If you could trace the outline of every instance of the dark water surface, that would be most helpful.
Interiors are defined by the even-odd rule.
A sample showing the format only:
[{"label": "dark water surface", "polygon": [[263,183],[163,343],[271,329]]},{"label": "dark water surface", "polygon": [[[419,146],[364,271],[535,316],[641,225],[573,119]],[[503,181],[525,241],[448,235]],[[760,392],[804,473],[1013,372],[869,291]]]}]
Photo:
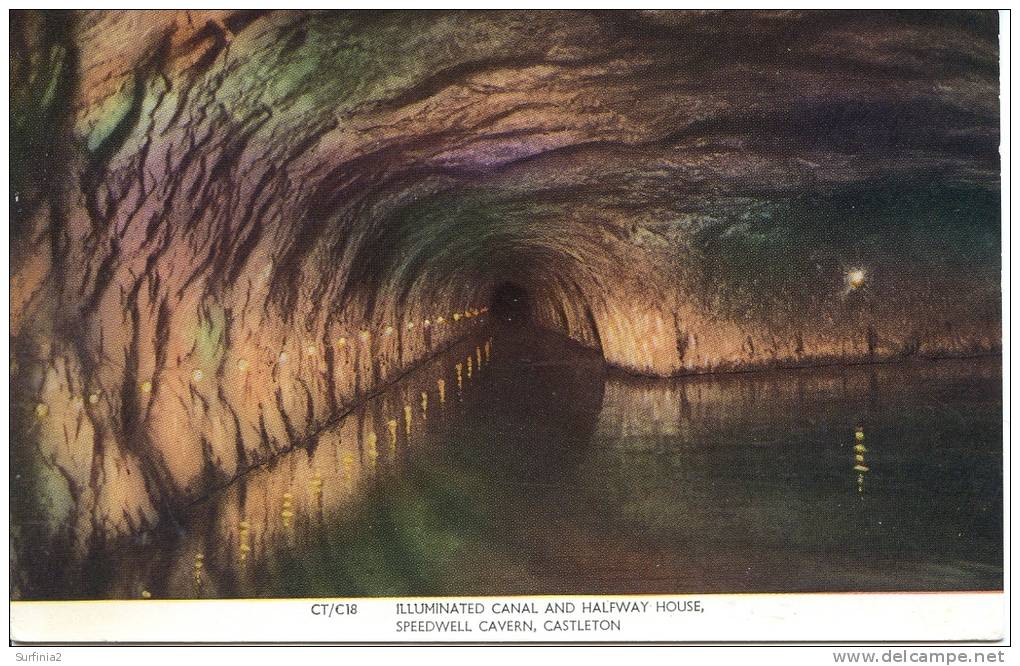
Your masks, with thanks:
[{"label": "dark water surface", "polygon": [[[116,552],[105,597],[330,596],[957,590],[1002,589],[1002,448],[1001,359],[994,358],[645,380],[605,372],[600,357],[548,334],[523,330],[497,330],[489,337],[459,344],[352,414],[311,449],[289,453],[196,507],[180,527]],[[854,460],[854,426],[865,432],[863,460]]]}]

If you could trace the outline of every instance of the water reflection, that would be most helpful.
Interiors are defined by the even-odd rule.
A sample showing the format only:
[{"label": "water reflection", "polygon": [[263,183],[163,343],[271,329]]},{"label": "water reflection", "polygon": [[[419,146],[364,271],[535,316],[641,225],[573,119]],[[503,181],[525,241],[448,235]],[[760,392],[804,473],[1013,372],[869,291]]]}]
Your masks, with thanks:
[{"label": "water reflection", "polygon": [[598,356],[551,335],[517,329],[462,343],[360,407],[310,447],[278,458],[192,510],[177,530],[164,529],[147,545],[127,545],[109,558],[110,584],[97,595],[123,598],[486,594],[998,589],[1002,584],[1001,404],[999,359],[791,371],[653,381],[607,373]]},{"label": "water reflection", "polygon": [[[1002,585],[1001,405],[998,358],[908,365],[865,366],[694,378],[670,382],[610,378],[595,440],[577,487],[624,543],[619,576],[643,553],[654,553],[654,578],[631,583],[634,590],[766,591],[996,589]],[[854,426],[868,432],[869,446],[847,455],[848,445],[865,447]]]},{"label": "water reflection", "polygon": [[252,471],[212,498],[195,506],[177,530],[160,529],[152,543],[125,544],[111,555],[110,589],[101,597],[134,598],[260,596],[286,593],[277,586],[281,567],[297,567],[294,556],[321,547],[329,530],[342,531],[370,490],[436,445],[450,416],[445,393],[446,378],[458,371],[449,358],[477,350],[486,349],[484,360],[473,364],[471,375],[458,380],[458,398],[463,399],[491,359],[493,345],[490,339],[471,340],[432,361],[347,415],[335,428],[323,433],[310,447],[273,459],[263,468]]},{"label": "water reflection", "polygon": [[863,427],[859,426],[855,428],[854,461],[853,469],[857,476],[857,487],[860,494],[864,493],[864,475],[871,470],[866,466],[865,453],[867,453],[867,449],[864,443],[865,436],[864,435]]}]

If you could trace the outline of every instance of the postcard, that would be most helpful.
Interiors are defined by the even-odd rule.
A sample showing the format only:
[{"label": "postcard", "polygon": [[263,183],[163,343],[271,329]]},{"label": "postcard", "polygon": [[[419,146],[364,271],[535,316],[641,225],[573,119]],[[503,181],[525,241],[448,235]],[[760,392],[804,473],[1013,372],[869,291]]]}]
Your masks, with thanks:
[{"label": "postcard", "polygon": [[118,643],[731,643],[885,641],[1001,641],[1005,635],[1003,346],[1000,14],[994,11],[138,10],[16,10],[10,12],[10,640],[19,645]]}]

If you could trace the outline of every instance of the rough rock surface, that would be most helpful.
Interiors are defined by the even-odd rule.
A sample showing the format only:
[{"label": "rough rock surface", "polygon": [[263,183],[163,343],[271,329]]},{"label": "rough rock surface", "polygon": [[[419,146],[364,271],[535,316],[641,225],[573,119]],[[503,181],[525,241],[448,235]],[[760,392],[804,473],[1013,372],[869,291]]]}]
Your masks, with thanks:
[{"label": "rough rock surface", "polygon": [[82,554],[113,536],[136,532],[249,466],[306,440],[346,406],[482,321],[493,290],[508,282],[529,290],[537,321],[599,349],[610,364],[648,375],[997,351],[1000,345],[998,26],[995,13],[657,12],[108,12],[11,14],[12,176],[11,224],[12,460],[17,465],[16,540],[24,548],[59,548]]}]

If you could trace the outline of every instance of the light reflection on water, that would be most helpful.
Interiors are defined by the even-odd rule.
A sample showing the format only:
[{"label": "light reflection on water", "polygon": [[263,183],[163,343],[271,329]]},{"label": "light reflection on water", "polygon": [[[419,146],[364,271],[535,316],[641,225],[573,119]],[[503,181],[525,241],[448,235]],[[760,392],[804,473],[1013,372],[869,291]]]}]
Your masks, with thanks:
[{"label": "light reflection on water", "polygon": [[[284,455],[195,508],[178,530],[165,530],[146,546],[126,546],[113,557],[107,596],[124,598],[384,595],[998,589],[1002,583],[1002,507],[1000,358],[650,380],[607,374],[598,357],[544,334],[509,331],[497,334],[487,351],[485,337],[458,345],[349,415],[312,448]],[[859,424],[865,436],[867,473],[859,471],[854,430]]]},{"label": "light reflection on water", "polygon": [[116,598],[246,597],[288,593],[276,585],[296,566],[291,559],[329,544],[328,531],[342,531],[360,510],[359,501],[419,456],[428,455],[452,417],[461,409],[466,393],[472,389],[472,376],[456,380],[451,359],[470,353],[474,379],[482,373],[493,354],[491,338],[477,338],[455,346],[349,413],[336,427],[321,434],[313,446],[286,454],[251,472],[192,509],[182,525],[162,529],[149,544],[125,544],[109,560],[113,583],[108,596]]},{"label": "light reflection on water", "polygon": [[[655,570],[663,584],[709,591],[808,591],[992,589],[1002,586],[1001,415],[998,358],[905,365],[880,365],[696,378],[673,383],[609,380],[593,448],[581,467],[577,486],[602,516],[611,515],[615,531],[659,556]],[[855,451],[857,425],[864,436],[865,452]],[[652,583],[642,589],[664,589]]]}]

